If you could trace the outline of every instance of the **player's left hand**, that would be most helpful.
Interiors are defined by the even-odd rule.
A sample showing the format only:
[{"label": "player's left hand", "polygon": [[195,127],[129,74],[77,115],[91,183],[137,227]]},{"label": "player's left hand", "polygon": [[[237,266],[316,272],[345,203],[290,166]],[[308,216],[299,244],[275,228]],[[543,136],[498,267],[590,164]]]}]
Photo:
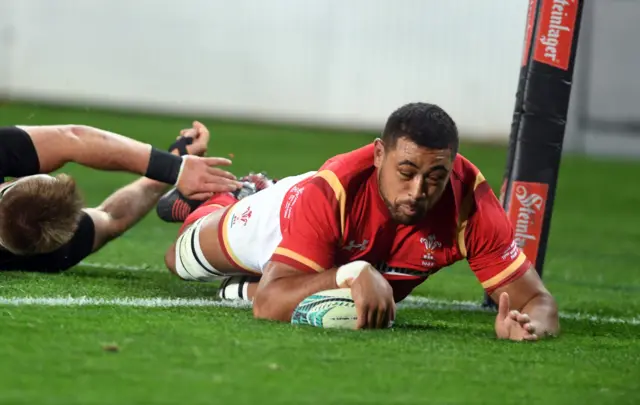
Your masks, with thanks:
[{"label": "player's left hand", "polygon": [[499,339],[508,339],[516,341],[520,341],[524,340],[531,341],[538,340],[536,333],[536,329],[528,314],[521,313],[517,310],[510,310],[510,301],[508,293],[504,292],[499,296],[499,303],[498,314],[495,321],[495,328],[496,334]]},{"label": "player's left hand", "polygon": [[190,155],[203,156],[206,154],[208,147],[208,143],[210,139],[210,133],[206,126],[198,121],[194,121],[191,128],[187,128],[180,131],[180,135],[175,139],[179,139],[181,137],[188,137],[193,138],[193,142],[185,147]]}]

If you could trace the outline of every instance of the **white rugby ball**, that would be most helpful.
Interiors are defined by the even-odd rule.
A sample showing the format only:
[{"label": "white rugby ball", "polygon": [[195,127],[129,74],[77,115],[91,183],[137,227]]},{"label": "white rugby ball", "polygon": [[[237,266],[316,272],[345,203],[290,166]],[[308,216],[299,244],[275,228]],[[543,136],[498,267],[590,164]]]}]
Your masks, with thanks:
[{"label": "white rugby ball", "polygon": [[322,291],[311,295],[298,304],[292,315],[291,323],[298,325],[309,325],[324,328],[351,329],[355,329],[357,324],[357,314],[355,304],[352,298],[350,287]]}]

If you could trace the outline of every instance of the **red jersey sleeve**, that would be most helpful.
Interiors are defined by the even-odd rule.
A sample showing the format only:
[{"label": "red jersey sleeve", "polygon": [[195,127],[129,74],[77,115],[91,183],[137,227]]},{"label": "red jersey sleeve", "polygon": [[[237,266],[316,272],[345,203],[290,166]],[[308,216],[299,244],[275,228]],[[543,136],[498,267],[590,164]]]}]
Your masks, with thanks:
[{"label": "red jersey sleeve", "polygon": [[487,182],[483,180],[473,191],[473,203],[464,236],[468,263],[485,290],[490,293],[496,289],[507,284],[523,275],[531,266],[530,262],[518,246],[515,240],[513,227],[507,215]]},{"label": "red jersey sleeve", "polygon": [[341,237],[341,213],[344,208],[345,193],[336,176],[328,171],[323,171],[291,188],[286,194],[282,204],[280,215],[280,224],[282,239],[271,258],[271,261],[281,262],[303,271],[312,272],[319,272],[334,267],[335,252]]}]

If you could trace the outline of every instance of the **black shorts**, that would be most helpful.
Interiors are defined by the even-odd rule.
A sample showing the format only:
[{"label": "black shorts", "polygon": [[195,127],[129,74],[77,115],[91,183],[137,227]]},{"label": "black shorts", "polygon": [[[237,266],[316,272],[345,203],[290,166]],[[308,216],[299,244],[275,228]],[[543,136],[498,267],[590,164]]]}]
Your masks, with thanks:
[{"label": "black shorts", "polygon": [[54,273],[66,270],[76,265],[83,259],[92,253],[95,234],[95,226],[93,221],[89,215],[84,213],[80,220],[78,227],[72,239],[66,244],[51,253],[27,256],[19,256],[0,249],[0,271],[20,270],[25,271]]}]

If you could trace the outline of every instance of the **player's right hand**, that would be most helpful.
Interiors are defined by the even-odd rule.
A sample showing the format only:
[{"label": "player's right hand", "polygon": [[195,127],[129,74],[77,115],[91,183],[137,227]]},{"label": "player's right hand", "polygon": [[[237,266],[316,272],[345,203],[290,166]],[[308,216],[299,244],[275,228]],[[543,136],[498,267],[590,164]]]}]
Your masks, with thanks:
[{"label": "player's right hand", "polygon": [[216,157],[201,157],[189,155],[183,156],[183,167],[176,184],[178,191],[183,194],[186,198],[194,200],[204,200],[211,197],[214,193],[234,191],[242,187],[242,183],[238,182],[233,174],[215,166],[228,166],[232,163],[229,159]]},{"label": "player's right hand", "polygon": [[354,300],[358,317],[356,329],[373,328],[388,328],[394,320],[396,308],[392,288],[385,278],[372,265],[367,265],[353,281],[350,286],[353,300]]}]

